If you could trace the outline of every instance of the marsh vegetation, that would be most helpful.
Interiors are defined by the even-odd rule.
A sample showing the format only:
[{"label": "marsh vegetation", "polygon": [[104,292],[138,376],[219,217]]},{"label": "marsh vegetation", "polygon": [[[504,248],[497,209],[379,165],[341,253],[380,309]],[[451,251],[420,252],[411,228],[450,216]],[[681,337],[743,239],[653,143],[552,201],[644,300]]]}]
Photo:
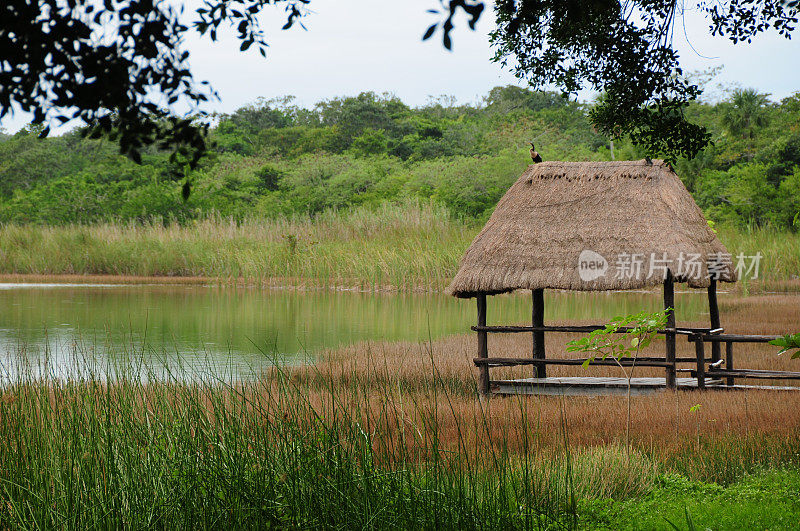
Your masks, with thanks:
[{"label": "marsh vegetation", "polygon": [[[138,280],[155,281],[166,276],[168,281],[234,284],[406,291],[442,291],[456,273],[461,256],[482,226],[478,221],[455,219],[445,207],[415,201],[398,205],[384,204],[376,209],[364,207],[337,211],[326,211],[314,217],[299,215],[269,219],[232,220],[213,216],[184,224],[138,223],[50,226],[8,224],[0,227],[0,273],[10,280],[24,279],[27,274],[40,281],[63,275],[129,277],[156,277]],[[733,287],[747,292],[800,290],[800,235],[771,227],[757,228],[718,227],[718,235],[733,256],[734,266],[739,252],[749,257],[761,253],[758,279],[752,280],[749,275]]]},{"label": "marsh vegetation", "polygon": [[[668,527],[667,519],[684,526],[686,509],[697,525],[789,527],[800,510],[796,496],[800,425],[798,394],[774,392],[666,392],[633,399],[630,454],[625,453],[625,398],[501,398],[479,401],[471,365],[474,336],[459,336],[408,342],[365,342],[318,352],[314,364],[289,367],[277,364],[253,381],[232,380],[210,373],[191,382],[166,374],[124,376],[134,365],[118,358],[113,379],[105,366],[74,379],[24,374],[0,390],[0,483],[0,521],[4,527],[186,526],[221,525],[497,528]],[[725,300],[729,330],[748,326],[753,311],[763,316],[760,332],[774,332],[800,319],[795,296],[762,296]],[[758,346],[746,356],[756,365],[792,364],[791,359],[776,359],[774,348]],[[503,337],[494,348],[528,351],[530,338]],[[90,355],[76,343],[76,356]],[[703,423],[702,437],[696,437],[696,423]]]}]

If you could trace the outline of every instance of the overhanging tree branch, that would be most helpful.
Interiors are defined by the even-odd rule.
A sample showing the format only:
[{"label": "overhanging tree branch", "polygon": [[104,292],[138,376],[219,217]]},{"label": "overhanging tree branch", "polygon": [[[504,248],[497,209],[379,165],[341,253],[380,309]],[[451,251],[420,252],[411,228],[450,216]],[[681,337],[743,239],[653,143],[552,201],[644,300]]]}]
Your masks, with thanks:
[{"label": "overhanging tree branch", "polygon": [[[671,162],[680,156],[692,158],[710,142],[710,135],[701,127],[688,121],[683,111],[702,91],[685,78],[673,42],[676,14],[687,8],[683,1],[671,0],[496,0],[495,5],[497,28],[489,35],[496,52],[494,59],[532,87],[558,86],[567,96],[589,86],[604,95],[589,117],[599,132],[615,138],[627,135],[651,156],[662,156]],[[798,22],[797,1],[743,0],[712,2],[698,1],[695,6],[709,18],[711,35],[724,35],[735,43],[747,41],[759,33],[773,29],[789,39]],[[442,29],[445,46],[449,48],[453,16],[460,8],[468,15],[473,28],[476,15],[480,18],[482,2],[451,2]],[[425,37],[430,38],[437,28],[432,25]]]}]

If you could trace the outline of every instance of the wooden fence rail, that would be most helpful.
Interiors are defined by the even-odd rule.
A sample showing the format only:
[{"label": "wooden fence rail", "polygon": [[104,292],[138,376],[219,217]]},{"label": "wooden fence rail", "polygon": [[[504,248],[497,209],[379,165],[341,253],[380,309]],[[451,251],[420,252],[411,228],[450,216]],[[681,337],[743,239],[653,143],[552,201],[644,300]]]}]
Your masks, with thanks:
[{"label": "wooden fence rail", "polygon": [[[532,290],[532,316],[530,325],[516,326],[489,326],[486,322],[486,293],[477,293],[477,325],[470,328],[477,333],[478,344],[477,355],[473,361],[479,371],[479,389],[482,395],[490,395],[489,369],[495,367],[533,366],[535,379],[547,380],[546,366],[551,365],[634,366],[664,368],[666,373],[665,387],[671,389],[676,388],[676,375],[678,371],[691,374],[697,381],[697,388],[702,389],[708,385],[719,386],[723,381],[730,387],[735,387],[735,379],[747,379],[800,380],[800,372],[758,370],[734,367],[733,343],[766,343],[781,336],[763,335],[726,334],[719,322],[716,300],[715,282],[709,288],[709,302],[711,310],[711,327],[677,327],[673,311],[674,299],[671,275],[664,283],[664,303],[668,313],[668,319],[665,327],[655,332],[665,337],[666,348],[663,357],[648,355],[632,358],[615,359],[585,358],[545,358],[544,332],[586,334],[609,328],[606,324],[590,325],[544,325],[543,318],[544,312],[542,290]],[[518,333],[527,333],[532,335],[531,358],[499,357],[489,357],[487,340],[489,334]],[[695,347],[695,356],[676,356],[675,341],[677,335],[684,335]],[[614,332],[625,333],[632,331],[634,327],[620,327]],[[705,343],[710,343],[710,358],[705,355]],[[678,368],[677,364],[691,364],[689,368]],[[721,347],[725,343],[725,354],[723,359]]]},{"label": "wooden fence rail", "polygon": [[[605,329],[606,325],[546,326],[472,326],[471,330],[476,332],[499,333],[520,333],[543,332],[586,333],[590,333],[597,330]],[[689,335],[704,334],[710,337],[724,329],[696,328],[679,327],[681,328],[669,328],[656,330],[656,333],[660,334],[677,333],[675,334]],[[632,327],[620,327],[616,333],[625,333],[633,329]]]},{"label": "wooden fence rail", "polygon": [[711,342],[730,343],[767,343],[770,341],[780,338],[782,336],[768,335],[751,335],[729,334],[691,334],[688,340],[691,342],[699,341],[713,343]]},{"label": "wooden fence rail", "polygon": [[[771,335],[719,334],[698,333],[689,335],[688,341],[695,343],[696,353],[696,369],[691,372],[692,376],[697,378],[698,389],[705,387],[705,377],[716,378],[725,378],[727,386],[734,386],[736,378],[754,379],[789,380],[795,380],[800,379],[800,372],[750,369],[734,369],[733,343],[747,343],[760,344],[767,343],[780,337]],[[725,368],[719,366],[722,360],[713,359],[720,354],[712,355],[712,364],[707,369],[701,359],[706,360],[704,356],[704,346],[706,342],[711,343],[712,347],[721,343],[725,343]]]},{"label": "wooden fence rail", "polygon": [[[492,358],[474,358],[473,361],[476,366],[497,366],[544,365],[582,365],[587,362],[587,358],[562,359],[504,358],[494,357]],[[635,361],[631,358],[624,358],[619,360],[622,366],[653,367],[667,367],[672,365],[663,359],[649,359],[645,360],[640,358]],[[617,362],[612,359],[601,359],[597,358],[588,362],[589,365],[604,366],[620,366]]]},{"label": "wooden fence rail", "polygon": [[763,379],[780,379],[795,380],[800,379],[800,372],[780,371],[774,371],[750,369],[726,370],[728,369],[710,369],[705,373],[709,376],[718,377],[740,378]]}]

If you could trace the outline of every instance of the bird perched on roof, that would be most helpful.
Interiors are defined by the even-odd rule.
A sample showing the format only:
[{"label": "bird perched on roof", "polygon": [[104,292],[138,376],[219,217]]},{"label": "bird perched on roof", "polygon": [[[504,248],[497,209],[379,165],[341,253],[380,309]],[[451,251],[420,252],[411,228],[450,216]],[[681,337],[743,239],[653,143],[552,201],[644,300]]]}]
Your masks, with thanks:
[{"label": "bird perched on roof", "polygon": [[542,159],[540,155],[535,149],[534,143],[533,142],[529,142],[531,146],[530,153],[533,162],[536,163],[542,162]]}]

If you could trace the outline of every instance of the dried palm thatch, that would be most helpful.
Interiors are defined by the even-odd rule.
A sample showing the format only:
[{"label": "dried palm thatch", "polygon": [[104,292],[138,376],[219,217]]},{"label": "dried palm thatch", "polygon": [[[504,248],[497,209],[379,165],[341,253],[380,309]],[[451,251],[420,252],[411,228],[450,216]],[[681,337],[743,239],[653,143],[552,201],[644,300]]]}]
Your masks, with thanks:
[{"label": "dried palm thatch", "polygon": [[[668,164],[657,160],[650,164],[643,160],[610,162],[545,162],[530,166],[500,200],[492,216],[465,253],[458,271],[448,290],[455,297],[470,297],[480,293],[495,294],[520,289],[545,288],[594,291],[643,288],[662,284],[668,268],[677,282],[687,282],[692,288],[709,286],[709,268],[721,281],[734,282],[736,277],[728,252],[710,228],[697,204]],[[635,263],[641,263],[639,274],[635,274]]]}]

